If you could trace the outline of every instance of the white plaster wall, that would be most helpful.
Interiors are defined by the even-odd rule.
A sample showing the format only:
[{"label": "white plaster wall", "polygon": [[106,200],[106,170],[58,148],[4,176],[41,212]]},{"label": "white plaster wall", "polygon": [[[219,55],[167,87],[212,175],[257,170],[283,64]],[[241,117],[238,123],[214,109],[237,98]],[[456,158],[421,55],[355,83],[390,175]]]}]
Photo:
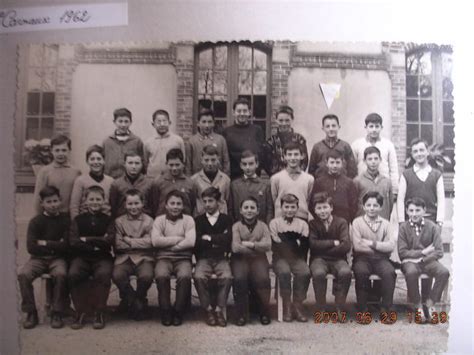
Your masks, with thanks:
[{"label": "white plaster wall", "polygon": [[[321,120],[323,116],[329,113],[335,114],[339,117],[341,126],[338,136],[351,144],[358,137],[365,136],[364,119],[370,112],[377,112],[382,116],[384,123],[383,136],[390,137],[391,123],[391,84],[387,72],[381,71],[305,68],[296,68],[291,71],[289,78],[289,104],[294,110],[295,114],[294,129],[306,137],[309,151],[316,142],[324,138],[324,133],[321,128]],[[339,83],[341,86],[339,98],[334,100],[329,110],[326,105],[319,84],[321,83]]]},{"label": "white plaster wall", "polygon": [[153,111],[159,108],[167,110],[170,114],[173,131],[176,123],[176,108],[177,78],[175,68],[171,65],[105,64],[81,64],[76,68],[73,79],[71,130],[72,147],[71,162],[85,173],[88,169],[85,160],[85,151],[91,144],[101,144],[105,137],[114,131],[113,112],[115,108],[126,107],[131,111],[133,119],[131,130],[145,141],[145,140],[157,133],[151,125]]}]

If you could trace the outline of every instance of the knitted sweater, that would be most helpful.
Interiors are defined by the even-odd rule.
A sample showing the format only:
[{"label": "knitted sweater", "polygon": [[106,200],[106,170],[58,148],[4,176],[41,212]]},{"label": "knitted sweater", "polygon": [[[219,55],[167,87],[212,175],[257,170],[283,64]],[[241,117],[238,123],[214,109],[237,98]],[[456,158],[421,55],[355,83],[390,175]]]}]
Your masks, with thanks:
[{"label": "knitted sweater", "polygon": [[135,152],[142,157],[142,161],[145,162],[144,155],[144,146],[142,140],[137,136],[130,132],[130,135],[124,140],[119,140],[115,135],[115,133],[111,135],[104,140],[103,145],[105,156],[105,162],[104,173],[115,179],[125,174],[124,163],[124,157],[126,152]]},{"label": "knitted sweater", "polygon": [[157,259],[167,258],[176,259],[191,259],[193,248],[195,244],[196,236],[195,224],[193,218],[188,215],[183,215],[175,221],[168,219],[166,215],[161,215],[156,218],[154,222],[151,237],[152,244],[157,250],[156,255]]},{"label": "knitted sweater", "polygon": [[357,174],[357,164],[355,160],[353,152],[350,145],[346,142],[342,140],[338,139],[333,147],[332,147],[327,143],[326,139],[324,139],[314,144],[311,153],[310,161],[309,162],[308,173],[317,176],[322,172],[326,170],[326,157],[328,153],[334,150],[339,151],[343,155],[345,163],[344,171],[345,175],[351,178],[355,177]]},{"label": "knitted sweater", "polygon": [[289,142],[296,143],[302,148],[303,152],[303,159],[301,162],[301,168],[304,172],[308,165],[308,154],[306,142],[305,138],[301,134],[294,132],[292,128],[290,132],[281,132],[277,131],[277,133],[271,136],[272,137],[268,140],[271,150],[271,159],[269,159],[270,166],[265,169],[273,174],[277,173],[286,167],[286,164],[284,160],[284,153],[283,149]]},{"label": "knitted sweater", "polygon": [[212,133],[208,136],[204,136],[198,133],[189,138],[186,145],[187,150],[186,155],[187,156],[186,163],[186,173],[191,176],[202,169],[202,165],[201,161],[203,148],[208,145],[212,145],[217,149],[221,166],[221,170],[228,175],[230,174],[230,164],[228,150],[226,141],[223,136],[216,133]]},{"label": "knitted sweater", "polygon": [[[69,235],[69,242],[75,254],[77,255],[89,257],[111,257],[110,253],[114,238],[113,225],[110,216],[101,212],[94,214],[87,212],[77,216],[71,224],[71,227]],[[81,237],[87,240],[82,242]]]},{"label": "knitted sweater", "polygon": [[[431,261],[440,259],[443,255],[443,250],[442,241],[440,233],[440,228],[434,223],[428,219],[424,219],[424,224],[421,229],[420,235],[417,236],[413,227],[411,226],[409,221],[403,223],[399,226],[398,247],[398,252],[400,259],[402,262],[407,259],[422,259],[424,263],[428,263]],[[429,246],[432,243],[436,250],[427,255],[422,255],[422,250]]]},{"label": "knitted sweater", "polygon": [[357,176],[354,180],[358,193],[359,198],[358,201],[358,207],[357,216],[360,216],[364,214],[362,203],[362,199],[365,194],[370,191],[377,191],[382,195],[383,199],[383,203],[382,208],[380,212],[380,216],[390,221],[390,217],[393,206],[393,195],[392,191],[391,182],[388,178],[380,174],[379,174],[374,178],[366,171],[361,175]]},{"label": "knitted sweater", "polygon": [[[194,251],[197,260],[204,258],[224,258],[231,251],[232,235],[232,219],[227,215],[220,213],[215,224],[211,225],[205,213],[195,218],[196,230],[196,243]],[[211,237],[210,241],[201,239],[205,234]]]},{"label": "knitted sweater", "polygon": [[92,186],[99,186],[103,188],[105,193],[105,200],[104,204],[102,208],[102,212],[106,214],[110,214],[109,194],[111,186],[114,180],[113,178],[107,175],[104,175],[102,180],[99,182],[92,178],[90,174],[84,174],[78,177],[77,177],[74,183],[71,195],[70,208],[71,219],[73,219],[80,214],[87,212],[86,200],[86,196],[85,194],[88,188]]},{"label": "knitted sweater", "polygon": [[154,178],[167,171],[166,160],[166,155],[168,151],[174,148],[182,149],[181,150],[185,156],[185,146],[182,138],[174,133],[169,132],[163,136],[158,136],[152,137],[147,140],[144,145],[145,153],[145,164],[147,167],[147,176]]},{"label": "knitted sweater", "polygon": [[[308,238],[309,232],[307,223],[299,218],[295,218],[289,223],[282,217],[277,217],[271,221],[269,227],[272,238],[273,261],[275,261],[282,258],[286,260],[303,259],[306,263],[308,250]],[[275,242],[278,237],[282,242]]]},{"label": "knitted sweater", "polygon": [[[271,239],[270,232],[266,224],[261,221],[257,220],[253,230],[250,230],[248,226],[241,221],[234,224],[232,230],[232,252],[235,254],[239,254],[252,256],[263,255],[271,249]],[[243,240],[255,243],[255,248],[252,249],[242,244]]]},{"label": "knitted sweater", "polygon": [[221,213],[228,214],[228,205],[230,190],[230,178],[225,174],[221,171],[218,171],[212,183],[202,169],[201,171],[193,175],[190,179],[195,183],[197,189],[196,198],[196,204],[195,208],[194,215],[195,216],[199,215],[205,212],[203,203],[201,195],[203,191],[210,187],[216,187],[221,193],[221,198],[219,202],[219,210]]},{"label": "knitted sweater", "polygon": [[[66,255],[68,251],[67,235],[70,227],[70,219],[68,214],[62,213],[56,216],[50,216],[43,213],[31,219],[28,225],[27,236],[27,250],[32,256],[39,257],[62,257]],[[38,245],[39,240],[47,242],[45,246]]]},{"label": "knitted sweater", "polygon": [[[363,216],[359,216],[352,222],[351,233],[352,241],[353,243],[354,257],[363,256],[374,258],[389,258],[395,247],[397,237],[395,231],[388,220],[380,218],[381,221],[376,232],[371,229]],[[369,247],[362,242],[363,239],[375,242],[375,244]]]},{"label": "knitted sweater", "polygon": [[110,195],[109,195],[111,210],[112,217],[116,218],[126,213],[125,206],[126,192],[130,189],[136,189],[140,191],[144,199],[144,212],[150,215],[149,191],[151,187],[152,179],[145,176],[146,175],[140,174],[133,183],[129,177],[125,174],[113,182],[110,188]]},{"label": "knitted sweater", "polygon": [[[334,215],[327,231],[323,222],[317,217],[309,222],[309,233],[310,261],[317,257],[327,260],[337,260],[341,259],[346,260],[346,254],[350,251],[351,247],[348,224],[346,220]],[[339,241],[340,243],[337,247],[334,243],[335,241]]]}]

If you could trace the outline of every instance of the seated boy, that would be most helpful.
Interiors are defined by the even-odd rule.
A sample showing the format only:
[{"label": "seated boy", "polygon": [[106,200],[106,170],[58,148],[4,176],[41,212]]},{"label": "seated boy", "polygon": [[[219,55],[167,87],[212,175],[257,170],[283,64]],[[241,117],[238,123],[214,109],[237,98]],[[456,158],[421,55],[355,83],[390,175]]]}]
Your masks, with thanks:
[{"label": "seated boy", "polygon": [[184,156],[182,151],[176,147],[166,153],[166,164],[168,169],[161,175],[154,179],[153,183],[151,184],[150,193],[147,199],[150,204],[151,215],[156,217],[165,213],[165,198],[170,191],[176,189],[182,191],[186,198],[184,202],[184,208],[183,212],[188,215],[192,215],[195,206],[197,194],[197,187],[194,181],[193,181],[184,174]]},{"label": "seated boy", "polygon": [[312,195],[321,192],[325,192],[332,198],[333,206],[333,214],[344,219],[350,224],[356,215],[357,209],[357,199],[358,197],[355,183],[349,178],[342,173],[343,163],[343,156],[339,151],[334,150],[327,153],[326,158],[326,165],[327,169],[320,174],[315,180]]},{"label": "seated boy", "polygon": [[[183,213],[185,196],[180,190],[173,190],[166,196],[166,214],[157,217],[153,223],[152,238],[152,244],[157,249],[156,256],[155,276],[159,295],[158,301],[161,312],[161,321],[163,325],[168,326],[172,324],[176,326],[182,325],[182,316],[190,300],[191,289],[192,266],[191,261],[193,248],[195,244],[196,234],[194,221],[192,217]],[[174,311],[171,305],[170,294],[170,276],[176,275],[176,297]]]},{"label": "seated boy", "polygon": [[382,311],[388,312],[392,306],[396,277],[395,270],[389,259],[395,247],[396,239],[396,235],[389,221],[379,216],[379,214],[384,201],[382,196],[377,192],[372,191],[363,196],[363,201],[364,215],[353,220],[351,232],[353,247],[353,269],[355,276],[356,297],[359,308],[361,312],[367,311],[367,301],[369,296],[370,284],[369,278],[371,274],[377,274],[381,279],[380,285],[382,297]]},{"label": "seated boy", "polygon": [[20,270],[18,278],[22,300],[21,306],[22,311],[28,313],[22,328],[29,329],[34,328],[38,323],[38,318],[34,294],[33,281],[44,273],[49,273],[53,280],[53,288],[51,328],[63,328],[62,312],[64,311],[67,294],[67,264],[65,257],[67,250],[67,244],[66,237],[70,226],[70,222],[68,214],[60,212],[61,201],[59,189],[53,186],[45,186],[39,192],[40,202],[43,212],[30,220],[27,233],[27,249],[31,259]]},{"label": "seated boy", "polygon": [[[282,217],[278,217],[272,220],[269,225],[272,240],[273,258],[273,266],[279,282],[283,304],[283,321],[290,322],[293,320],[293,312],[297,321],[302,322],[307,322],[308,320],[304,314],[302,304],[306,297],[310,279],[310,271],[307,263],[308,243],[308,234],[309,236],[308,224],[303,220],[295,217],[298,209],[298,198],[292,194],[284,194],[281,199],[281,203]],[[290,283],[293,275],[293,285]],[[290,291],[293,290],[293,298]]]},{"label": "seated boy", "polygon": [[258,218],[268,224],[273,217],[273,204],[269,180],[260,178],[256,173],[259,162],[257,155],[248,149],[242,152],[240,160],[240,167],[243,172],[243,176],[232,181],[230,187],[230,192],[229,215],[237,222],[240,218],[240,206],[242,201],[249,196],[253,196],[258,200],[259,206],[259,214]]},{"label": "seated boy", "polygon": [[316,302],[319,309],[324,310],[326,304],[327,282],[326,277],[329,273],[335,276],[335,302],[338,312],[345,305],[346,299],[351,282],[352,273],[347,261],[347,254],[350,250],[351,246],[349,236],[349,231],[347,221],[340,217],[332,215],[333,207],[331,198],[326,192],[316,194],[313,201],[315,218],[309,222],[310,267],[312,276]]},{"label": "seated boy", "polygon": [[[136,189],[129,189],[125,194],[125,207],[126,213],[115,220],[115,260],[112,278],[114,282],[119,290],[121,300],[119,309],[127,309],[130,317],[139,320],[144,318],[147,301],[146,296],[154,277],[154,261],[153,250],[151,240],[151,233],[153,225],[153,219],[143,212],[143,197],[141,192]],[[130,284],[129,277],[136,274],[137,278],[136,290],[134,290]]]},{"label": "seated boy", "polygon": [[440,229],[435,223],[428,219],[423,217],[426,212],[425,202],[420,198],[415,197],[406,201],[406,212],[409,218],[407,222],[402,223],[399,228],[398,247],[399,254],[402,264],[402,270],[405,276],[409,298],[415,307],[420,316],[422,321],[426,320],[425,313],[418,285],[418,279],[421,273],[425,273],[436,280],[425,303],[428,318],[431,320],[436,310],[435,305],[440,299],[449,279],[449,270],[438,261],[443,255],[443,250]]},{"label": "seated boy", "polygon": [[[72,223],[69,236],[69,240],[74,256],[70,264],[68,275],[68,281],[77,316],[70,328],[77,329],[82,329],[88,309],[90,304],[95,314],[93,326],[94,329],[101,329],[105,327],[104,314],[111,284],[111,279],[113,267],[113,259],[111,253],[114,235],[109,230],[112,218],[101,211],[105,202],[105,192],[101,186],[90,186],[85,193],[85,201],[88,211],[77,216]],[[88,278],[91,274],[93,278],[93,284],[88,284]]]},{"label": "seated boy", "polygon": [[250,196],[242,201],[240,209],[241,216],[241,220],[233,225],[232,232],[232,252],[231,263],[232,273],[234,277],[233,284],[234,297],[237,314],[236,326],[244,326],[248,320],[249,298],[249,289],[255,290],[255,299],[256,307],[260,314],[260,321],[264,326],[270,323],[269,305],[270,291],[269,263],[266,254],[271,248],[271,240],[270,233],[266,224],[257,218],[259,212],[258,201],[253,197]]},{"label": "seated boy", "polygon": [[[202,198],[206,213],[195,218],[196,230],[196,238],[195,253],[197,262],[194,275],[195,286],[198,293],[202,308],[207,312],[207,324],[211,326],[218,325],[224,327],[228,324],[223,312],[226,307],[228,295],[232,284],[232,275],[228,259],[230,254],[232,239],[232,220],[229,216],[219,212],[218,205],[221,195],[220,191],[214,187],[210,187],[202,192]],[[217,287],[216,304],[215,311],[211,303],[211,298],[209,286],[209,280],[212,274],[216,274],[217,278]]]}]

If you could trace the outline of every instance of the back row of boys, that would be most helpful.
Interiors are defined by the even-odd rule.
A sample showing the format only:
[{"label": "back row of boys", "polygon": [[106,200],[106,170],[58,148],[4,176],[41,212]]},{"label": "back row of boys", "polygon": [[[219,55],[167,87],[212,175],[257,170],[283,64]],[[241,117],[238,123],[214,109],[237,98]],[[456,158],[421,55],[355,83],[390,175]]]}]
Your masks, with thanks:
[{"label": "back row of boys", "polygon": [[[44,191],[43,186],[56,186],[63,200],[63,211],[67,210],[67,200],[70,195],[71,216],[74,220],[73,227],[75,226],[74,234],[78,235],[79,240],[85,243],[90,236],[86,231],[84,235],[77,231],[82,217],[93,212],[90,207],[95,203],[90,201],[92,185],[102,186],[102,195],[103,201],[100,210],[106,213],[110,212],[114,218],[118,218],[114,224],[117,229],[119,218],[133,220],[134,213],[129,205],[132,195],[129,189],[136,189],[140,193],[135,193],[136,199],[135,204],[142,202],[147,212],[152,215],[157,217],[154,224],[151,240],[152,245],[159,248],[164,248],[163,256],[166,261],[158,259],[154,272],[160,292],[160,306],[163,312],[162,320],[163,324],[180,324],[182,311],[188,288],[184,285],[177,297],[177,303],[174,315],[170,312],[169,291],[169,277],[172,272],[176,273],[179,281],[181,272],[190,276],[191,270],[187,270],[188,264],[184,267],[177,261],[190,256],[188,249],[194,245],[193,237],[187,235],[176,237],[178,232],[188,231],[194,222],[183,222],[187,219],[180,219],[184,210],[185,215],[193,213],[196,217],[196,225],[200,217],[210,223],[204,223],[208,228],[213,229],[218,221],[220,215],[224,216],[229,211],[236,221],[242,215],[242,221],[235,224],[233,228],[232,251],[237,255],[242,254],[243,262],[239,263],[239,257],[234,257],[232,265],[232,274],[225,274],[234,276],[234,292],[239,310],[237,324],[243,325],[246,321],[244,309],[248,290],[245,285],[250,274],[257,285],[256,289],[258,297],[265,307],[266,292],[267,293],[266,281],[257,280],[262,271],[269,269],[264,265],[258,266],[258,261],[263,262],[262,255],[257,258],[255,254],[261,254],[270,247],[270,239],[263,241],[266,225],[256,219],[255,211],[264,222],[270,223],[270,233],[274,246],[274,267],[280,281],[284,303],[284,320],[291,320],[293,312],[296,318],[304,321],[305,317],[301,309],[301,303],[305,299],[310,277],[309,269],[306,263],[306,256],[308,245],[308,225],[305,221],[312,219],[310,211],[314,211],[317,217],[313,226],[322,242],[318,247],[323,250],[329,248],[325,254],[326,258],[316,258],[312,257],[311,270],[313,274],[316,296],[319,303],[324,303],[323,290],[325,291],[320,278],[321,271],[336,271],[340,285],[341,294],[337,303],[347,294],[345,274],[347,270],[341,270],[335,256],[347,253],[348,240],[347,233],[330,232],[333,226],[352,222],[357,213],[358,194],[361,198],[361,208],[363,216],[353,222],[352,226],[355,231],[358,225],[362,230],[353,232],[355,254],[361,253],[360,257],[355,259],[360,262],[354,264],[354,270],[356,274],[356,291],[359,305],[364,308],[366,303],[368,275],[376,271],[382,274],[387,271],[387,277],[381,279],[385,284],[382,302],[384,306],[390,307],[395,278],[393,267],[390,269],[387,264],[380,265],[379,254],[391,253],[395,245],[386,220],[390,217],[392,198],[391,182],[378,172],[385,151],[391,156],[394,145],[389,145],[379,136],[382,122],[380,116],[374,114],[367,116],[366,123],[368,136],[354,146],[365,144],[369,146],[364,149],[363,160],[367,165],[367,170],[356,179],[366,178],[372,184],[361,189],[359,194],[351,179],[345,176],[344,171],[351,171],[351,153],[349,145],[337,138],[337,131],[339,124],[337,117],[332,115],[326,116],[323,120],[323,127],[327,134],[326,139],[315,145],[311,158],[313,162],[318,160],[314,156],[321,153],[321,158],[325,158],[326,164],[326,169],[317,169],[316,174],[317,178],[315,184],[312,176],[303,172],[305,152],[300,135],[294,134],[289,127],[283,128],[276,137],[272,137],[272,141],[278,143],[271,146],[274,159],[273,167],[280,161],[277,157],[282,154],[286,168],[275,174],[271,178],[269,186],[257,176],[259,157],[250,150],[246,150],[240,154],[239,165],[243,172],[243,176],[230,184],[230,180],[219,168],[220,164],[218,144],[213,144],[202,147],[201,158],[202,169],[190,179],[183,175],[185,161],[182,147],[168,150],[165,156],[165,164],[168,170],[151,184],[141,173],[143,167],[142,158],[137,150],[130,152],[129,147],[124,159],[125,174],[114,181],[104,174],[104,163],[107,168],[107,150],[97,146],[91,147],[85,156],[90,167],[89,175],[76,178],[80,174],[68,166],[67,157],[70,146],[70,141],[58,142],[52,141],[52,149],[54,161],[49,167],[45,167],[39,174],[37,184],[37,191]],[[134,271],[132,266],[137,266],[136,261],[144,261],[126,257],[115,259],[115,265],[121,261],[132,265],[124,271],[114,267],[114,273],[113,278],[119,287],[122,299],[139,314],[144,302],[143,291],[147,289],[146,284],[138,287],[136,293],[131,292],[128,282],[128,275]],[[439,230],[431,228],[432,233],[425,242],[413,247],[418,257],[409,259],[417,265],[428,253],[435,262],[440,256],[440,245]],[[163,138],[172,135],[168,132],[169,118],[166,111],[157,111],[154,116],[154,125],[160,137],[156,138],[150,145],[157,147],[157,152],[167,149],[163,144]],[[34,323],[34,302],[32,303],[27,281],[38,276],[38,270],[33,271],[27,268],[19,276],[20,284],[30,298],[26,297],[27,304],[22,309],[32,315],[33,321],[28,324]],[[431,217],[438,215],[440,202],[437,195],[426,203],[422,200],[411,204],[419,207],[418,210],[424,213],[428,212]],[[150,242],[133,240],[136,236],[137,229],[132,232],[124,234],[122,246],[126,249],[137,249],[151,247]],[[208,323],[214,323],[223,324],[222,311],[222,305],[215,312],[206,305],[206,296],[202,296],[201,300],[203,307],[208,311]],[[128,129],[131,121],[131,116],[124,132],[120,128],[128,116],[115,116],[115,121],[118,128],[115,135],[118,142],[121,136],[129,137],[123,141],[127,141],[132,135]],[[215,234],[198,233],[198,240],[210,242],[210,248],[219,248],[219,242],[212,242],[213,237],[219,240],[223,231]],[[81,270],[84,275],[84,265],[73,267],[71,263],[69,281],[80,278]],[[282,114],[292,118],[293,114],[290,108],[284,106],[277,115],[277,121],[284,121]],[[233,107],[236,114],[236,122],[239,122],[239,112],[249,108],[248,103],[238,103]],[[75,174],[72,192],[68,194],[65,185],[68,180],[68,174]],[[439,290],[443,284],[434,285],[434,293],[430,299],[431,305],[439,299]],[[401,181],[409,195],[412,187],[410,183],[409,176],[404,174]],[[219,271],[218,262],[204,267],[206,276],[210,276],[210,271]],[[260,315],[263,324],[269,324],[269,316],[264,306]],[[290,276],[292,272],[295,276],[293,291],[293,310],[291,306],[291,294]],[[91,241],[99,244],[94,246],[92,251],[99,251],[104,241],[97,241],[98,236],[94,236]],[[425,142],[420,141],[412,147],[416,150],[418,146],[423,146],[426,150],[420,154],[426,159],[427,155]],[[419,236],[420,228],[416,221],[410,220],[415,235]],[[204,292],[205,284],[197,282],[197,288],[201,297]],[[48,196],[39,197],[40,203],[44,210],[48,211],[45,205]],[[148,172],[153,171],[152,162],[157,160],[149,157]],[[413,270],[414,274],[426,271],[423,265]],[[82,324],[83,314],[79,312],[75,324]],[[240,144],[249,137],[245,133],[240,132]],[[116,235],[115,246],[117,251],[121,249],[120,242]],[[217,203],[214,211],[209,205],[213,198]],[[46,240],[36,238],[36,247]],[[227,137],[238,137],[237,133],[227,133]],[[204,129],[200,126],[201,130],[197,137],[201,140]],[[30,250],[31,231],[29,227],[28,244]],[[433,211],[432,206],[438,202],[438,211]],[[204,120],[201,114],[198,125],[203,125]],[[281,153],[278,152],[280,145],[286,140]],[[384,142],[381,149],[377,148],[377,142]],[[167,238],[157,241],[157,234]],[[276,218],[270,222],[273,213],[273,206],[275,206],[274,214]],[[56,313],[56,325],[58,325],[60,316]],[[425,192],[427,195],[433,190],[427,187]],[[386,210],[380,214],[378,210],[384,206]],[[103,319],[96,320],[98,325],[103,324]],[[279,122],[279,127],[285,127],[285,122]],[[125,284],[120,285],[120,279],[127,280]],[[232,155],[231,145],[227,139],[227,144]],[[342,151],[335,148],[338,144],[342,146]],[[140,213],[135,212],[135,216],[147,216]],[[418,214],[424,226],[425,220]],[[219,277],[219,279],[230,279],[230,277]],[[359,186],[364,187],[363,183],[359,180]],[[86,219],[84,228],[88,231]],[[371,190],[381,190],[381,194]],[[318,211],[318,206],[326,211]],[[421,168],[428,170],[423,163]],[[181,211],[177,206],[182,203]],[[343,162],[349,163],[343,168]],[[402,216],[405,211],[402,204]],[[199,275],[200,267],[195,271]],[[184,229],[182,223],[188,224]],[[224,287],[221,296],[226,292]],[[209,117],[213,121],[212,112]],[[191,152],[189,160],[193,160]],[[320,252],[316,252],[313,256],[317,256]],[[320,192],[328,193],[321,196]],[[56,254],[53,247],[52,255]],[[249,116],[247,111],[243,116]],[[418,164],[416,153],[414,157]],[[178,188],[182,193],[176,193]],[[39,237],[45,237],[40,232]],[[110,200],[110,204],[103,203]],[[315,210],[309,206],[310,202]],[[192,147],[192,138],[189,146]],[[248,195],[255,196],[249,199]],[[104,147],[108,146],[106,140]],[[324,148],[317,146],[323,144]],[[382,220],[378,215],[384,216]],[[119,155],[119,150],[114,153]],[[415,301],[418,306],[420,301]],[[396,170],[396,158],[394,166]],[[260,287],[261,281],[264,285]],[[191,147],[188,151],[193,151]],[[229,229],[228,224],[225,229]],[[25,303],[25,293],[23,299]],[[44,215],[48,216],[47,211]],[[368,260],[365,256],[369,255]]]}]

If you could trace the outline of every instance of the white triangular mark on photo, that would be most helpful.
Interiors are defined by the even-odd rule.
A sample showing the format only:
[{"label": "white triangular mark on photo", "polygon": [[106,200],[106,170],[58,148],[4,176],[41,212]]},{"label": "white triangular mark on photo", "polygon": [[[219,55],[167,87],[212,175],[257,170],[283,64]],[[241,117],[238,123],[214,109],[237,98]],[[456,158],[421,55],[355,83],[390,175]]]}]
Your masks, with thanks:
[{"label": "white triangular mark on photo", "polygon": [[331,106],[334,100],[334,99],[339,98],[339,96],[341,84],[333,83],[320,83],[320,87],[328,109],[330,109]]}]

